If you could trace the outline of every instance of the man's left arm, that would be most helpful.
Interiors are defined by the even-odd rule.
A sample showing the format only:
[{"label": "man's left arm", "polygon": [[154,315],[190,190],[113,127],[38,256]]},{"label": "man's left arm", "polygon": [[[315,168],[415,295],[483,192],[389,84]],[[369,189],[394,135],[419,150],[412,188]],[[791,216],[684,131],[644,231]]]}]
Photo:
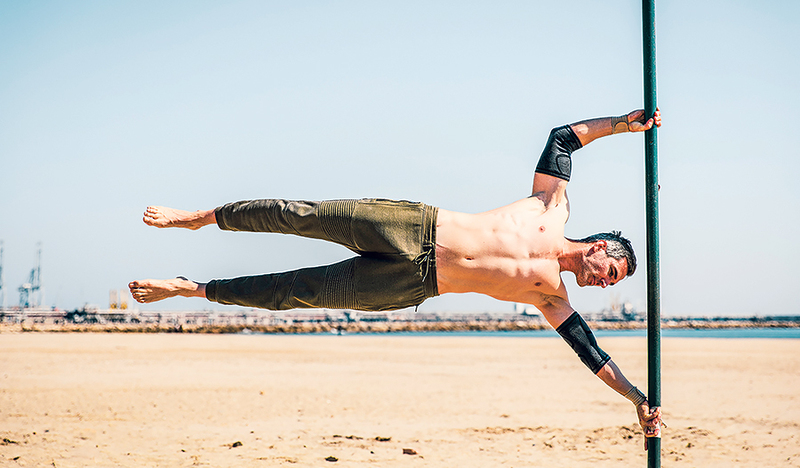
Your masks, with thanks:
[{"label": "man's left arm", "polygon": [[637,412],[639,423],[643,430],[645,437],[660,437],[661,419],[661,408],[657,407],[651,408],[645,395],[640,390],[630,383],[619,368],[610,358],[607,362],[596,374],[604,383],[622,395],[634,404]]},{"label": "man's left arm", "polygon": [[650,408],[645,395],[632,384],[624,375],[617,365],[611,360],[610,356],[599,347],[593,334],[588,325],[578,312],[574,311],[566,299],[556,296],[546,296],[536,305],[548,321],[576,353],[583,363],[608,386],[626,398],[634,404],[639,422],[646,437],[660,437],[661,415],[661,408]]}]

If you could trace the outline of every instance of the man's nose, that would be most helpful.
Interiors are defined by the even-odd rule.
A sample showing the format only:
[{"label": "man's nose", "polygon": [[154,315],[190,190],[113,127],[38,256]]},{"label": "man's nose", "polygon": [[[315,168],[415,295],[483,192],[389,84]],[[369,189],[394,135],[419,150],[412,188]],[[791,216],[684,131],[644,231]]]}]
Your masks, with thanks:
[{"label": "man's nose", "polygon": [[601,288],[606,288],[608,285],[608,281],[604,278],[600,280],[600,284]]}]

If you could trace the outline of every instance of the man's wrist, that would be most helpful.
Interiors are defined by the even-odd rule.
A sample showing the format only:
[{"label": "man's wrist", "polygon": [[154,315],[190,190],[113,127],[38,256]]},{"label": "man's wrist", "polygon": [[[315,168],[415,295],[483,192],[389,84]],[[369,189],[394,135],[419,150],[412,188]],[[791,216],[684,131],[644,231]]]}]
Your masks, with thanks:
[{"label": "man's wrist", "polygon": [[647,401],[647,399],[643,392],[640,391],[637,387],[633,386],[628,392],[622,395],[627,399],[633,403],[637,407],[643,403]]},{"label": "man's wrist", "polygon": [[611,117],[612,134],[624,133],[630,131],[628,119],[628,114],[616,117]]}]

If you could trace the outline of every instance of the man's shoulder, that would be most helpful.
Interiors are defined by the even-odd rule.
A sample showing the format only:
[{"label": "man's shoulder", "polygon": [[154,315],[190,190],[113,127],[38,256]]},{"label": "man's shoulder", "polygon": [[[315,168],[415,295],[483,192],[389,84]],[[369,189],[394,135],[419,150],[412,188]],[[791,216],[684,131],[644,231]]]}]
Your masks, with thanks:
[{"label": "man's shoulder", "polygon": [[520,213],[541,214],[547,211],[547,207],[542,198],[534,196],[524,198],[503,206],[497,208],[488,212],[489,213],[510,213],[508,214]]},{"label": "man's shoulder", "polygon": [[548,206],[542,199],[532,196],[497,209],[492,211],[512,220],[514,227],[525,230],[532,229],[537,234],[537,242],[545,240],[538,237],[546,232],[545,237],[559,244],[563,236],[563,229],[569,217],[568,202]]},{"label": "man's shoulder", "polygon": [[547,197],[550,195],[545,192],[536,192],[529,197],[520,200],[500,208],[501,209],[506,209],[510,211],[525,211],[537,214],[543,214],[547,212],[561,212],[568,215],[569,207],[569,202],[565,196],[560,202]]}]

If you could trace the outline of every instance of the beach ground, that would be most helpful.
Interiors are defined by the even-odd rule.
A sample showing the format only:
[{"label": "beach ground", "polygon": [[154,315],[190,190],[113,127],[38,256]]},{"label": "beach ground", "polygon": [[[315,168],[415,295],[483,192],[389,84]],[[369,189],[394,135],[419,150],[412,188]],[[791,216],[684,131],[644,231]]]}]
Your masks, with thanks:
[{"label": "beach ground", "polygon": [[[646,466],[646,456],[632,405],[594,378],[560,338],[544,338],[367,335],[361,336],[61,333],[1,333],[0,342],[0,466],[73,467],[93,466],[228,467],[289,466],[595,467]],[[663,343],[663,397],[665,428],[662,444],[662,466],[721,467],[800,467],[800,340],[664,338]],[[635,384],[646,388],[646,344],[644,338],[603,338],[599,342]]]}]

